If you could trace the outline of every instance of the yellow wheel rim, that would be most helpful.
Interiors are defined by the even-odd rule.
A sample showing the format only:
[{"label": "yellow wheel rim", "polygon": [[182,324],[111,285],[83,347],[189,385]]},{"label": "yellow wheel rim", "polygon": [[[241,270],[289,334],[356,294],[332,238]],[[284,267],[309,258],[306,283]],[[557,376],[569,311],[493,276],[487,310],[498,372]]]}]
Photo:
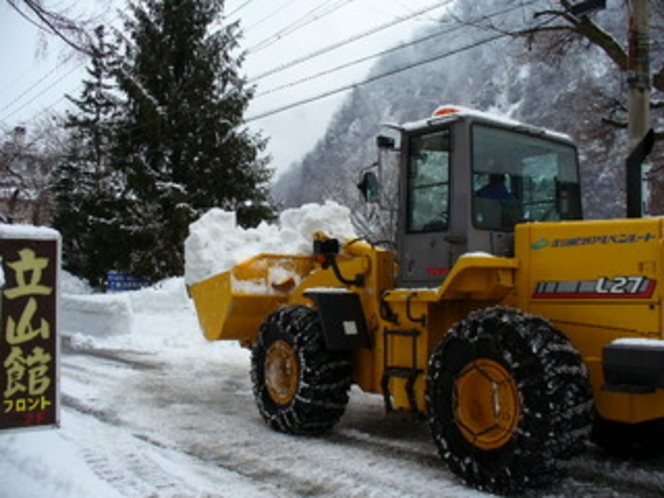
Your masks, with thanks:
[{"label": "yellow wheel rim", "polygon": [[294,397],[297,390],[299,379],[299,365],[297,357],[291,345],[282,340],[278,340],[271,344],[266,353],[265,362],[265,383],[270,397],[277,403],[283,405],[291,402]]},{"label": "yellow wheel rim", "polygon": [[455,381],[454,406],[456,421],[464,437],[473,445],[484,450],[491,450],[498,449],[511,440],[519,421],[521,410],[521,403],[517,388],[513,378],[503,366],[495,361],[488,359],[479,359],[468,364],[461,372]]}]

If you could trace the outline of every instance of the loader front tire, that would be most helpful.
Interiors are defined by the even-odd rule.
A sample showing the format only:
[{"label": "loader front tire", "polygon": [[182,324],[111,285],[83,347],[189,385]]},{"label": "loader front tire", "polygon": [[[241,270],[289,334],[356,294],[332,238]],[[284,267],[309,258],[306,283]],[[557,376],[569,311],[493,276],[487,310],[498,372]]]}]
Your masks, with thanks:
[{"label": "loader front tire", "polygon": [[340,419],[346,408],[351,380],[350,356],[344,351],[330,351],[326,347],[318,314],[315,310],[304,306],[284,307],[269,315],[261,327],[258,340],[252,351],[252,362],[251,373],[254,394],[259,411],[268,425],[279,432],[302,435],[318,435],[332,428]]},{"label": "loader front tire", "polygon": [[587,370],[576,350],[567,339],[546,320],[510,308],[496,307],[474,312],[451,329],[430,358],[426,393],[429,426],[440,455],[451,470],[469,484],[479,489],[499,494],[510,494],[551,484],[561,476],[561,461],[581,452],[588,437],[591,423],[592,399]]}]

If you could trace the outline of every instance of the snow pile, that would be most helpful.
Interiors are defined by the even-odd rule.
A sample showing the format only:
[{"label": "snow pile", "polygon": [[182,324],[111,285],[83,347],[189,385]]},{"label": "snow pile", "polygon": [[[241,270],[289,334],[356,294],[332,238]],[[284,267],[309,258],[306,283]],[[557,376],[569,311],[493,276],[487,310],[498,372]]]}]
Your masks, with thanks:
[{"label": "snow pile", "polygon": [[315,232],[322,231],[329,236],[344,240],[356,236],[350,220],[350,210],[332,201],[327,201],[323,205],[307,204],[299,208],[286,210],[280,215],[278,225],[263,223],[256,228],[246,229],[237,226],[235,213],[213,208],[190,226],[190,234],[185,243],[185,280],[188,286],[229,270],[240,262],[262,253],[272,253],[288,255],[303,255],[310,254],[312,250],[312,237]]},{"label": "snow pile", "polygon": [[77,294],[66,294],[62,293],[60,301],[60,329],[71,332],[75,332],[98,337],[105,337],[130,333],[133,325],[133,315],[129,293],[113,295],[109,294],[95,294],[91,295]]},{"label": "snow pile", "polygon": [[84,294],[92,294],[93,290],[89,284],[83,280],[60,268],[59,277],[59,289],[62,294],[73,294],[77,295]]},{"label": "snow pile", "polygon": [[91,337],[106,338],[115,336],[132,334],[137,327],[135,315],[140,314],[150,314],[159,315],[176,313],[180,311],[188,312],[191,308],[183,278],[175,278],[164,280],[150,287],[139,290],[107,294],[93,294],[91,289],[75,277],[62,272],[66,277],[61,280],[60,315],[60,328],[70,334],[81,334]]},{"label": "snow pile", "polygon": [[190,309],[191,304],[182,278],[171,278],[159,282],[149,287],[134,291],[125,292],[121,294],[129,296],[132,313],[152,313],[156,314],[165,313],[172,313],[180,311],[184,309]]},{"label": "snow pile", "polygon": [[[216,209],[210,211],[190,226],[190,234],[185,245],[186,260],[185,277],[188,285],[228,270],[239,262],[262,253],[276,253],[290,255],[311,253],[313,233],[322,229],[329,236],[343,239],[355,236],[350,220],[350,210],[330,201],[321,206],[312,204],[284,211],[280,217],[278,226],[264,223],[256,228],[246,230],[236,226],[235,214]],[[136,322],[136,314],[166,315],[177,311],[190,312],[192,304],[187,297],[185,282],[182,278],[167,280],[145,289],[114,294],[95,294],[78,280],[65,272],[61,272],[60,328],[71,334],[100,338],[129,335],[139,327]],[[278,266],[270,269],[269,282],[279,282],[291,276]],[[264,293],[272,287],[262,282],[242,282],[246,286],[253,286],[250,291]]]},{"label": "snow pile", "polygon": [[83,351],[101,349],[109,351],[130,349],[149,353],[171,351],[176,356],[192,348],[198,349],[196,355],[207,354],[214,354],[215,348],[210,348],[200,331],[192,301],[188,297],[184,281],[181,277],[164,280],[150,287],[137,290],[107,294],[74,295],[63,293],[61,300],[60,330],[67,339],[69,346],[74,349]]}]

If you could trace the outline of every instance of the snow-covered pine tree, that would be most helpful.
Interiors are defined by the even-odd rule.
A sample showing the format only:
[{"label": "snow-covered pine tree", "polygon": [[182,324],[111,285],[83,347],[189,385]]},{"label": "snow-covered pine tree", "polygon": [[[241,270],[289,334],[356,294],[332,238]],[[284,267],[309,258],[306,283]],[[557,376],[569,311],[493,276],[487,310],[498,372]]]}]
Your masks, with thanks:
[{"label": "snow-covered pine tree", "polygon": [[128,264],[127,252],[128,238],[122,223],[122,194],[124,183],[122,175],[117,171],[113,170],[109,162],[110,149],[114,141],[113,124],[117,115],[119,104],[114,82],[113,72],[117,62],[116,56],[117,46],[109,42],[104,27],[100,26],[95,31],[95,40],[90,44],[91,61],[87,69],[88,77],[83,83],[83,89],[79,98],[67,97],[75,106],[75,111],[68,112],[64,125],[68,132],[66,154],[54,172],[54,191],[56,206],[53,224],[63,236],[63,263],[68,270],[89,280],[92,285],[101,286],[108,270],[126,268]]},{"label": "snow-covered pine tree", "polygon": [[225,26],[218,23],[223,9],[223,0],[139,0],[131,4],[131,14],[124,22],[128,37],[123,65],[119,73],[119,84],[129,103],[124,121],[120,127],[114,163],[126,173],[128,181],[131,218],[126,220],[132,231],[131,271],[136,275],[158,278],[183,274],[183,247],[190,223],[211,207],[237,210],[240,224],[253,225],[272,215],[267,186],[271,173],[267,168],[267,158],[261,156],[266,140],[248,131],[242,118],[253,93],[240,73],[243,57],[234,55],[238,45],[239,28],[236,22]]}]

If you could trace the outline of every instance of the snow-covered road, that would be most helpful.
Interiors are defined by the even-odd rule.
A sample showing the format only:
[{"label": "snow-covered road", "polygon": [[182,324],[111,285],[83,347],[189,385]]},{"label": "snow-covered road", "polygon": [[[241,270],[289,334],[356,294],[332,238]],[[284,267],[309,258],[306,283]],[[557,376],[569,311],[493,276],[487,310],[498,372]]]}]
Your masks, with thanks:
[{"label": "snow-covered road", "polygon": [[[0,497],[18,498],[40,496],[52,498],[105,497],[397,497],[480,497],[488,495],[469,489],[442,466],[423,424],[408,414],[385,414],[381,398],[353,390],[346,415],[332,433],[322,438],[291,437],[268,430],[254,406],[249,373],[249,353],[234,344],[206,342],[201,335],[181,280],[168,281],[159,288],[117,296],[97,296],[93,305],[84,306],[87,319],[78,318],[79,328],[63,317],[61,377],[62,393],[62,427],[58,430],[0,434]],[[589,454],[570,463],[570,476],[556,489],[531,495],[542,497],[583,496],[628,496],[661,497],[664,493],[664,457],[636,462],[612,459],[591,448]],[[125,316],[115,316],[116,329],[102,310],[124,310]],[[69,304],[62,313],[72,313],[75,306]]]}]

